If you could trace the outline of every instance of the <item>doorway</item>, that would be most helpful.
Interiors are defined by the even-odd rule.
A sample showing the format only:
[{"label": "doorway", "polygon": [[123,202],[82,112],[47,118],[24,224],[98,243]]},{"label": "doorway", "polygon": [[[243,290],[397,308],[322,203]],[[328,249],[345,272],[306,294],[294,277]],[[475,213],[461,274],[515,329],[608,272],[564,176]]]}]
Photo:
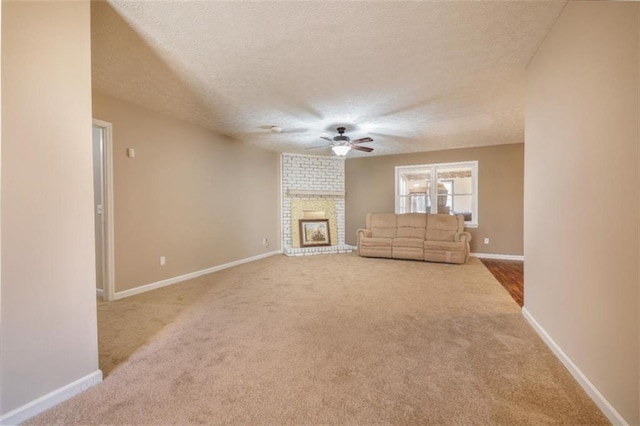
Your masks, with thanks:
[{"label": "doorway", "polygon": [[112,127],[111,123],[93,119],[92,133],[93,165],[94,199],[95,245],[96,283],[96,295],[106,301],[112,300],[114,296],[113,212],[112,145]]}]

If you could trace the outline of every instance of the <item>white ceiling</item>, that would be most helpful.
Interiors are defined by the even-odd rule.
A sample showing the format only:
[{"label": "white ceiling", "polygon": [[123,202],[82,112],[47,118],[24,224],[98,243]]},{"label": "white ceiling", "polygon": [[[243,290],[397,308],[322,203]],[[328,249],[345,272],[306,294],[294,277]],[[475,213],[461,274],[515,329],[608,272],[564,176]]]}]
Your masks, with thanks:
[{"label": "white ceiling", "polygon": [[[348,156],[368,156],[524,142],[524,89],[526,65],[564,7],[565,1],[462,1],[440,2],[263,1],[118,1],[92,2],[92,60],[94,89],[209,128],[219,133],[275,151],[331,155],[328,149],[304,150],[325,143],[319,136],[335,136],[335,127],[344,124],[351,139],[372,136],[374,153],[351,152]],[[283,128],[282,134],[268,131],[273,124]]]}]

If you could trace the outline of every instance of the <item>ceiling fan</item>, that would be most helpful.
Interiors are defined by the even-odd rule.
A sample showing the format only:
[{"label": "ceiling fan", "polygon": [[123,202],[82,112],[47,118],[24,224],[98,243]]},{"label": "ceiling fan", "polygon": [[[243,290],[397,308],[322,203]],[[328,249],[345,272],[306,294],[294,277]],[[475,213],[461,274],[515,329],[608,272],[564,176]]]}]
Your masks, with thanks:
[{"label": "ceiling fan", "polygon": [[331,142],[329,145],[310,147],[305,149],[313,149],[322,148],[328,146],[332,149],[335,154],[339,156],[345,156],[352,149],[367,152],[372,152],[373,148],[358,145],[362,143],[373,142],[372,138],[368,137],[352,140],[348,136],[344,136],[345,127],[338,127],[336,131],[340,134],[332,138],[321,136],[321,138]]}]

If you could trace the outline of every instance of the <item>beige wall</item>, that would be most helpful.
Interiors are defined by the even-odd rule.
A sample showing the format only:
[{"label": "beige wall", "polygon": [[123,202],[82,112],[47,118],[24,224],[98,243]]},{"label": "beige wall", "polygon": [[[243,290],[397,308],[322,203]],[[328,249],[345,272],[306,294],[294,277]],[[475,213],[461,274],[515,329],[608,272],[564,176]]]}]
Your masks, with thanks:
[{"label": "beige wall", "polygon": [[2,199],[1,316],[0,338],[2,342],[0,370],[1,408],[3,414],[97,371],[98,367],[94,264],[91,122],[90,23],[89,2],[10,2],[2,1],[2,165],[1,188]]},{"label": "beige wall", "polygon": [[[105,95],[93,92],[93,117],[113,124],[115,253],[115,292],[121,291],[280,249],[279,220],[279,154],[221,136],[199,127]],[[128,158],[125,151],[129,147],[135,149],[135,159]],[[262,238],[269,238],[269,248],[262,246]],[[166,256],[166,266],[160,266],[159,257]]]},{"label": "beige wall", "polygon": [[[467,229],[472,233],[471,251],[477,253],[523,255],[523,143],[488,147],[450,150],[410,154],[351,159],[346,160],[346,240],[348,244],[356,245],[356,230],[364,226],[366,214],[370,212],[393,212],[395,208],[395,166],[412,165],[478,160],[479,227]],[[490,244],[486,245],[481,242],[486,237],[490,237]]]},{"label": "beige wall", "polygon": [[612,2],[570,2],[528,67],[525,150],[525,309],[541,326],[622,416],[631,424],[640,424],[639,401],[639,328],[638,221],[638,112],[639,54],[638,7],[636,3]]}]

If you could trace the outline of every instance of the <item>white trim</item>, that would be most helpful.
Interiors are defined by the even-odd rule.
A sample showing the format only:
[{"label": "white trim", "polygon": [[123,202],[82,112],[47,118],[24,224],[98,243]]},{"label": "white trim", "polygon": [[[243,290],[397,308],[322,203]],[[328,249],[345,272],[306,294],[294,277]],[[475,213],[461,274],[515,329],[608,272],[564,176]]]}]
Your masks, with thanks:
[{"label": "white trim", "polygon": [[341,197],[341,198],[345,196],[345,191],[337,191],[315,190],[305,190],[289,189],[287,194],[291,197],[292,196],[328,196]]},{"label": "white trim", "polygon": [[522,255],[495,254],[486,253],[470,253],[470,256],[479,258],[492,259],[509,260],[513,260],[524,261],[524,256]]},{"label": "white trim", "polygon": [[116,300],[142,293],[167,286],[204,275],[222,270],[275,255],[282,254],[282,250],[277,250],[251,257],[216,266],[167,279],[144,285],[115,293],[113,300]]},{"label": "white trim", "polygon": [[628,426],[628,423],[599,391],[596,387],[561,348],[557,344],[546,331],[533,317],[524,307],[521,312],[524,317],[530,324],[556,356],[563,364],[600,409],[607,418],[615,425],[624,425]]},{"label": "white trim", "polygon": [[401,166],[395,166],[394,171],[394,205],[395,203],[394,211],[397,215],[400,211],[400,201],[399,192],[403,192],[399,190],[399,167]]},{"label": "white trim", "polygon": [[101,297],[103,297],[104,293],[103,289],[100,289],[96,288],[96,296]]},{"label": "white trim", "polygon": [[53,391],[5,414],[0,417],[0,425],[13,425],[21,423],[62,402],[100,383],[103,376],[101,370],[97,370],[75,381]]},{"label": "white trim", "polygon": [[102,128],[104,132],[103,147],[103,202],[104,228],[103,232],[104,250],[104,277],[103,284],[104,288],[103,299],[107,301],[114,299],[115,283],[115,261],[114,232],[114,205],[113,182],[113,131],[111,123],[93,118],[93,125]]},{"label": "white trim", "polygon": [[[319,158],[328,159],[326,158],[333,159],[337,159],[346,160],[346,156],[336,156],[332,154],[328,155],[320,155],[306,154],[288,153],[286,152],[281,154],[281,156],[285,155],[299,157]],[[329,147],[329,145],[326,146]]]}]

